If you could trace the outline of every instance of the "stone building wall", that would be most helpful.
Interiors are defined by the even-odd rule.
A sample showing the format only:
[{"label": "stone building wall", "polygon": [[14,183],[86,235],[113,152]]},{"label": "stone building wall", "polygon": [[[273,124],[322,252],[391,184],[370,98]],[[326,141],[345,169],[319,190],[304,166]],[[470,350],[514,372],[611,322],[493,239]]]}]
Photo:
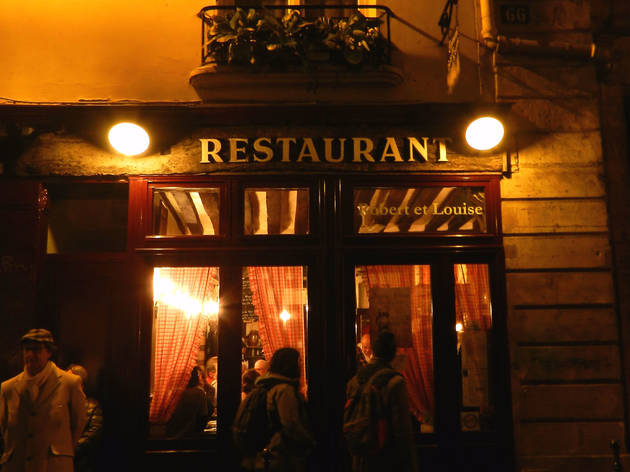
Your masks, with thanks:
[{"label": "stone building wall", "polygon": [[[541,41],[538,50],[528,55],[496,55],[496,92],[498,101],[510,101],[519,125],[514,139],[513,176],[503,180],[501,187],[508,304],[508,327],[512,367],[511,371],[517,469],[524,472],[610,471],[612,462],[611,441],[624,442],[625,393],[622,350],[619,337],[615,283],[615,266],[611,244],[606,167],[602,148],[598,67],[587,57],[568,57],[552,53],[543,41],[555,41],[559,44],[588,44],[591,40],[591,3],[568,1],[546,2],[529,2],[532,14],[539,22],[528,31],[527,39]],[[500,33],[515,37],[525,34],[505,26]]]}]

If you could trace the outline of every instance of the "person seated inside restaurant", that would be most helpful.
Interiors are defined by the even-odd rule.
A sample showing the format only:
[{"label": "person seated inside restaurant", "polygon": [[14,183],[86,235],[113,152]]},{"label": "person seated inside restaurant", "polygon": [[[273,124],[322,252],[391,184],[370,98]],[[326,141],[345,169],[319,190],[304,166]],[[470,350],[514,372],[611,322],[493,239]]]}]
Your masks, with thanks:
[{"label": "person seated inside restaurant", "polygon": [[255,369],[248,369],[243,373],[242,378],[242,386],[241,399],[243,399],[253,390],[256,380],[260,375]]},{"label": "person seated inside restaurant", "polygon": [[269,366],[269,362],[264,359],[257,359],[254,365],[254,369],[257,371],[260,376],[264,375],[267,373]]},{"label": "person seated inside restaurant", "polygon": [[203,372],[200,367],[196,366],[192,370],[191,375],[185,390],[184,390],[174,411],[167,423],[166,431],[168,436],[172,438],[179,438],[189,435],[203,432],[209,418],[209,412],[208,401],[203,384],[204,380]]},{"label": "person seated inside restaurant", "polygon": [[359,367],[363,366],[367,364],[371,361],[372,357],[372,353],[371,342],[369,333],[364,333],[361,338],[360,342],[357,346],[357,362]]},{"label": "person seated inside restaurant", "polygon": [[206,363],[206,370],[205,385],[204,387],[208,396],[208,398],[211,404],[211,414],[213,413],[216,407],[217,401],[218,370],[218,356],[213,356],[208,359]]}]

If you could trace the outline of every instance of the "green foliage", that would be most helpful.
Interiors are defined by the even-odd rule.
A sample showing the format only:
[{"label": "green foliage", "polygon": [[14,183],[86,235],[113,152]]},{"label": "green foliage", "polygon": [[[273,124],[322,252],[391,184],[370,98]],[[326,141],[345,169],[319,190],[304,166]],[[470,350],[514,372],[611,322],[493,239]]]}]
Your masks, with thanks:
[{"label": "green foliage", "polygon": [[325,62],[346,65],[353,68],[368,66],[376,67],[386,62],[386,41],[375,27],[358,10],[348,18],[336,19],[321,17],[311,20],[303,17],[299,11],[291,10],[281,18],[275,17],[273,11],[266,9],[252,9],[248,11],[238,8],[232,15],[215,15],[205,19],[210,25],[206,39],[207,56],[209,61],[221,64],[235,64],[276,69],[281,69],[291,66],[301,66],[307,68],[318,62]]}]

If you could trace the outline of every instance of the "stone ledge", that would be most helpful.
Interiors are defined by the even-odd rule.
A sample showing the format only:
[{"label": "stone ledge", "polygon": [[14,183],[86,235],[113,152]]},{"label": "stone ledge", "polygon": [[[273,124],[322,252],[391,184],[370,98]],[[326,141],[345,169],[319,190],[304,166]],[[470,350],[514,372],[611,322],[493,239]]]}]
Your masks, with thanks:
[{"label": "stone ledge", "polygon": [[190,73],[189,82],[203,102],[271,102],[280,100],[286,102],[304,102],[316,100],[334,101],[361,100],[365,100],[365,93],[386,93],[402,83],[403,79],[401,71],[391,66],[382,66],[377,69],[369,70],[351,71],[344,67],[325,64],[320,65],[313,71],[306,72],[296,70],[276,72],[253,72],[242,66],[208,64],[195,69]]}]

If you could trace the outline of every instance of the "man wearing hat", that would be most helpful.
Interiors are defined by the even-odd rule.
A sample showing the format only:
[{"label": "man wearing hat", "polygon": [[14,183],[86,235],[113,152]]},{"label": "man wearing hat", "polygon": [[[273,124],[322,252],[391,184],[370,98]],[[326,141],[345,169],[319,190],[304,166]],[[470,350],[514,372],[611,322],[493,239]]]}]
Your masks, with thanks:
[{"label": "man wearing hat", "polygon": [[33,329],[24,335],[21,340],[25,368],[23,372],[0,385],[0,439],[3,445],[0,466],[1,472],[72,472],[74,449],[86,422],[86,404],[80,377],[59,369],[50,359],[55,349],[53,337],[49,330],[42,329]]}]

